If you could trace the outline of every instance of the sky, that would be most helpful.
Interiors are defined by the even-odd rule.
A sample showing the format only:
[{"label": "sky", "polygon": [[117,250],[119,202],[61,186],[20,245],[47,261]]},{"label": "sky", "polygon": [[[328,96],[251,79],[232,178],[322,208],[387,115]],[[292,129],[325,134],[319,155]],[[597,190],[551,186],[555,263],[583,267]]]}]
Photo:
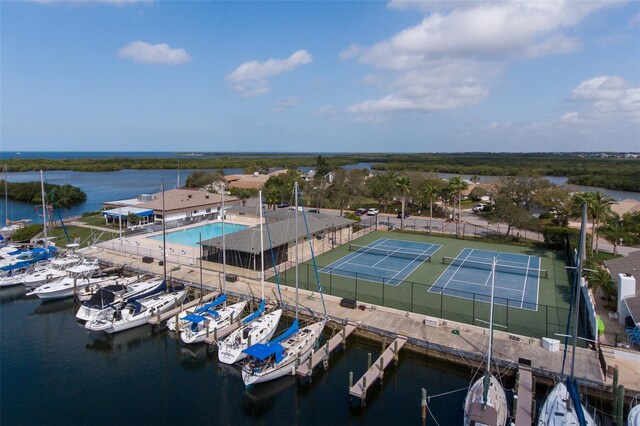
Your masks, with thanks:
[{"label": "sky", "polygon": [[46,0],[0,1],[0,151],[366,152],[558,152],[595,151],[640,152],[640,1],[588,1],[566,0],[522,1],[276,1]]}]

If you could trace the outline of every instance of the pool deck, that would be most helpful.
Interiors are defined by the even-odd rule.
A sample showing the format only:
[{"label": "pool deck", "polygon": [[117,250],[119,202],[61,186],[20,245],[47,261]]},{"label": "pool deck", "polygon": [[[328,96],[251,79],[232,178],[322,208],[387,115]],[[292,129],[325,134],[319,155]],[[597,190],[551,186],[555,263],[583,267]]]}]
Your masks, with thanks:
[{"label": "pool deck", "polygon": [[[407,336],[409,347],[432,356],[468,364],[479,364],[487,350],[488,338],[488,329],[379,306],[358,303],[356,310],[340,306],[340,297],[324,296],[327,312],[331,319],[340,323],[351,321],[358,324],[358,333],[365,334],[390,341],[399,335]],[[494,338],[494,356],[501,369],[515,369],[520,358],[531,360],[532,373],[536,376],[551,382],[560,372],[563,358],[563,344],[558,352],[551,352],[543,348],[541,340],[497,331]],[[612,379],[603,375],[596,351],[578,348],[576,352],[575,374],[581,383],[596,392],[610,392]],[[615,350],[604,350],[604,356],[608,365],[619,367],[619,383],[625,386],[628,395],[640,393],[640,354],[636,352],[622,354]],[[143,270],[150,273],[162,274],[164,268],[156,263],[143,263],[141,257],[93,247],[85,253],[90,256],[95,256],[108,263],[127,266],[133,270]],[[260,297],[260,285],[256,279],[240,278],[237,282],[226,282],[227,292],[231,295]],[[323,316],[323,305],[318,293],[300,290],[299,304],[301,313],[317,317]],[[200,274],[199,268],[170,264],[173,278],[198,286]],[[221,276],[218,271],[203,270],[203,282],[208,289],[220,288]],[[295,303],[295,292],[293,288],[283,287],[282,292],[285,308],[291,311]],[[276,284],[265,282],[265,294],[268,299],[277,300]]]}]

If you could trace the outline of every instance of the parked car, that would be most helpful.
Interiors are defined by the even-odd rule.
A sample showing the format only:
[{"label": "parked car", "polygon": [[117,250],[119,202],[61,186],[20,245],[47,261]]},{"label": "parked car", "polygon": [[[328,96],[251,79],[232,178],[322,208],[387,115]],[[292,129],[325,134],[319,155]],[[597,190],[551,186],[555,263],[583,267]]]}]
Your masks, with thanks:
[{"label": "parked car", "polygon": [[375,216],[379,214],[379,210],[375,208],[371,208],[367,211],[367,215],[370,216]]},{"label": "parked car", "polygon": [[[404,218],[406,218],[410,217],[410,214],[407,212],[404,213]],[[400,211],[397,215],[397,218],[402,218],[402,214]]]},{"label": "parked car", "polygon": [[367,214],[367,209],[363,208],[358,208],[355,210],[355,214],[361,216]]},{"label": "parked car", "polygon": [[315,208],[311,208],[313,209],[309,209],[308,212],[309,213],[320,213],[320,210]]},{"label": "parked car", "polygon": [[476,204],[472,209],[473,212],[480,212],[484,210],[486,206],[485,204]]},{"label": "parked car", "polygon": [[289,207],[290,203],[286,201],[281,201],[281,202],[277,204],[277,208],[285,208]]}]

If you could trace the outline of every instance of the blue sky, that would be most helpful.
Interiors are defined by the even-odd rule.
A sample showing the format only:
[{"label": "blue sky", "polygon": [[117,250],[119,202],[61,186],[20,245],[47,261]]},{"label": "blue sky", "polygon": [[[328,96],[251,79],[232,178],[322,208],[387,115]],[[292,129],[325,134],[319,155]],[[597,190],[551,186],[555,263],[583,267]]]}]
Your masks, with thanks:
[{"label": "blue sky", "polygon": [[393,1],[201,2],[114,0],[70,0],[0,1],[1,151],[31,150],[383,152],[532,151],[640,151],[640,1],[586,1]]}]

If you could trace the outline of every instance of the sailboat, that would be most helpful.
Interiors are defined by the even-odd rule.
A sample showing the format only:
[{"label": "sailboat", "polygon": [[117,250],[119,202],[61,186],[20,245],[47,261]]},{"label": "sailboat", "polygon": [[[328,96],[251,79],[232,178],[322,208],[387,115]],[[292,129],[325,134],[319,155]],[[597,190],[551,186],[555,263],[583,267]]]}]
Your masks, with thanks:
[{"label": "sailboat", "polygon": [[508,415],[508,407],[505,392],[501,384],[491,372],[491,360],[493,344],[493,318],[496,259],[495,257],[492,264],[491,277],[490,317],[489,319],[489,342],[487,356],[487,363],[484,375],[472,384],[467,394],[464,406],[464,424],[469,426],[478,425],[505,426]]},{"label": "sailboat", "polygon": [[298,366],[308,359],[320,337],[326,323],[326,319],[311,324],[301,329],[299,323],[298,288],[298,265],[299,261],[298,226],[298,219],[299,215],[298,202],[299,195],[297,181],[294,185],[295,203],[295,305],[295,319],[292,325],[281,335],[267,343],[259,343],[251,346],[243,351],[249,356],[242,368],[242,377],[246,386],[269,381],[288,375],[294,375]]},{"label": "sailboat", "polygon": [[[104,331],[111,334],[143,325],[147,323],[154,315],[158,315],[167,311],[182,303],[188,293],[184,286],[174,287],[170,292],[154,293],[150,295],[147,293],[134,297],[130,298],[120,306],[117,304],[110,305],[94,316],[91,321],[85,323],[85,328],[94,331]],[[166,216],[164,213],[164,185],[162,185],[163,234],[163,238],[166,233]],[[162,284],[164,286],[166,282],[166,250],[163,250],[163,262],[164,268]],[[162,247],[166,247],[165,240]]]},{"label": "sailboat", "polygon": [[264,281],[264,246],[263,223],[263,213],[262,192],[259,190],[259,203],[261,270],[260,274],[261,296],[261,301],[258,310],[241,320],[243,325],[218,344],[218,357],[220,361],[226,364],[232,364],[245,358],[247,355],[244,350],[256,343],[264,343],[268,341],[273,337],[282,314],[282,309],[277,309],[271,312],[265,314]]},{"label": "sailboat", "polygon": [[[574,377],[574,368],[578,326],[580,299],[580,285],[582,273],[582,264],[584,253],[584,246],[586,239],[586,203],[583,208],[580,239],[576,261],[575,283],[574,287],[575,295],[573,342],[573,347],[570,376],[563,381],[557,383],[547,397],[541,408],[537,425],[541,426],[562,425],[571,425],[590,426],[598,424],[594,418],[585,410],[581,402],[578,387]],[[568,346],[565,340],[565,357]]]},{"label": "sailboat", "polygon": [[[221,309],[207,309],[203,311],[185,316],[182,320],[187,322],[182,326],[180,336],[182,341],[187,344],[203,342],[209,334],[226,327],[232,324],[240,315],[247,304],[246,300],[226,306],[226,297],[223,306]],[[223,295],[226,295],[226,259],[225,232],[224,225],[225,221],[224,188],[221,192],[221,220],[223,269],[222,278]]]},{"label": "sailboat", "polygon": [[4,191],[5,195],[4,199],[5,203],[5,225],[0,230],[0,236],[4,238],[10,237],[15,231],[24,227],[26,222],[28,222],[31,220],[25,219],[17,221],[13,221],[9,219],[8,194],[8,176],[7,167],[6,163],[3,167],[4,183]]},{"label": "sailboat", "polygon": [[628,415],[627,422],[628,426],[640,426],[640,394],[634,397],[630,405],[630,409]]}]

